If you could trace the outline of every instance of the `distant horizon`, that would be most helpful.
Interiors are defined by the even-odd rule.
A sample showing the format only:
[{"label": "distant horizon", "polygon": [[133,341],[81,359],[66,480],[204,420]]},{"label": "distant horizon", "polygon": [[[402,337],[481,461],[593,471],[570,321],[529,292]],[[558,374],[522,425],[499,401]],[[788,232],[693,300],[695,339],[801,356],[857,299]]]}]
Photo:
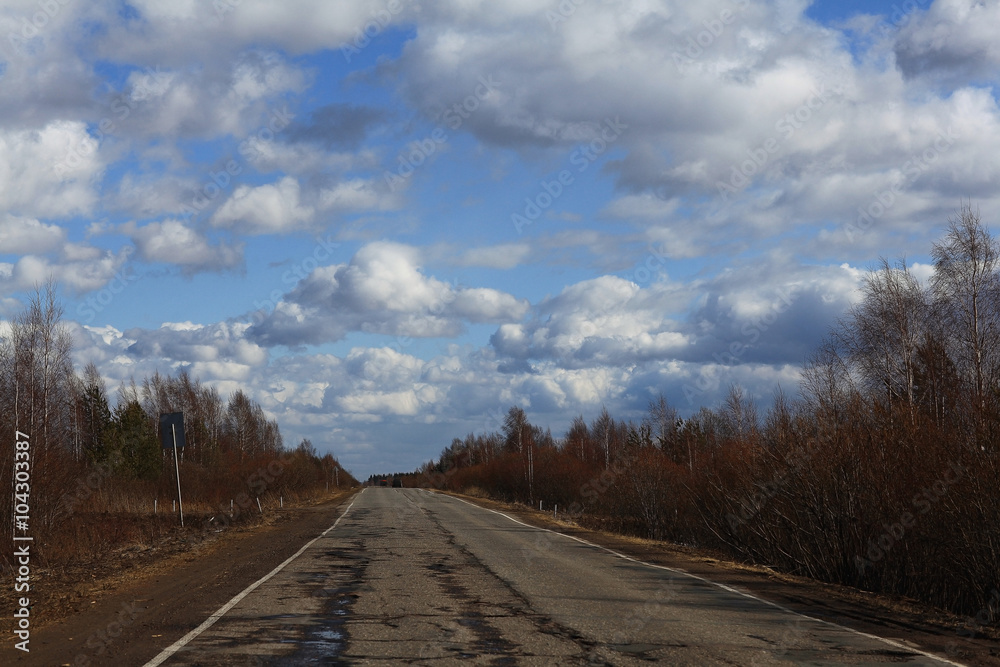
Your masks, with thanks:
[{"label": "distant horizon", "polygon": [[378,473],[415,471],[458,437],[498,429],[511,405],[560,439],[575,416],[591,421],[605,406],[617,420],[639,419],[660,393],[684,416],[719,404],[734,383],[766,406],[776,387],[796,396],[802,363],[855,301],[865,272],[881,258],[905,257],[917,279],[931,276],[930,248],[959,206],[969,201],[992,228],[1000,212],[1000,109],[997,102],[999,8],[962,0],[775,2],[716,0],[683,7],[664,2],[415,3],[399,0],[190,3],[43,3],[13,0],[0,9],[0,329],[24,307],[34,286],[54,279],[73,340],[76,369],[95,363],[112,397],[123,381],[184,370],[225,397],[241,389],[278,423],[288,449],[308,437],[320,455],[331,453],[360,481]]}]

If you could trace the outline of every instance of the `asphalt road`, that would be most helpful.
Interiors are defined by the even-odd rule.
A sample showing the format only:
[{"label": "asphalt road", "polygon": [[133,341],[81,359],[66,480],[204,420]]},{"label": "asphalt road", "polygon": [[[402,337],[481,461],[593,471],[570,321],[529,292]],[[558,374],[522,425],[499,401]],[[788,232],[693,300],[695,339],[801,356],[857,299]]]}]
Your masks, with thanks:
[{"label": "asphalt road", "polygon": [[336,524],[283,567],[239,599],[147,665],[274,665],[468,662],[503,665],[639,664],[654,661],[677,665],[866,664],[899,663],[933,665],[950,663],[907,647],[808,618],[750,596],[683,573],[635,561],[571,538],[524,525],[502,514],[432,492],[413,489],[370,488],[361,493]]}]

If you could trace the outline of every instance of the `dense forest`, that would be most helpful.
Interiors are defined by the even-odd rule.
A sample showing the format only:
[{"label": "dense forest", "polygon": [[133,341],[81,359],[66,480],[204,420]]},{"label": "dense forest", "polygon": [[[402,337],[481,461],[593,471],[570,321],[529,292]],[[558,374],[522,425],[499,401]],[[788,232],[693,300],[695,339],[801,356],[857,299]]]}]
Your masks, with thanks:
[{"label": "dense forest", "polygon": [[[15,433],[30,443],[30,516],[28,527],[40,565],[85,559],[132,541],[149,542],[179,522],[170,505],[177,495],[173,450],[162,448],[158,431],[161,413],[183,412],[186,446],[181,450],[179,463],[187,531],[216,530],[223,524],[240,521],[259,513],[258,499],[267,507],[324,493],[337,483],[344,487],[358,484],[329,453],[321,458],[307,439],[291,450],[285,447],[277,423],[267,418],[261,406],[239,390],[223,401],[218,392],[181,371],[177,376],[152,375],[140,383],[122,383],[113,402],[95,364],[89,364],[79,376],[72,366],[72,344],[52,284],[36,290],[25,310],[12,319],[6,331],[0,331],[0,432],[8,442],[0,448],[0,487],[14,492]],[[12,511],[0,517],[0,538],[9,541],[14,527]],[[11,550],[5,552],[0,564],[10,569]],[[155,500],[159,515],[153,516]]]},{"label": "dense forest", "polygon": [[618,420],[605,409],[589,422],[578,415],[560,441],[530,420],[521,406],[510,407],[500,431],[455,438],[437,459],[402,480],[405,486],[432,486],[536,506],[540,500],[583,525],[712,549],[738,559],[825,581],[918,599],[972,618],[969,628],[995,623],[1000,604],[1000,247],[971,206],[963,206],[949,222],[945,236],[932,246],[933,275],[924,285],[903,261],[882,261],[866,275],[859,299],[804,366],[798,399],[791,399],[778,388],[765,408],[740,387],[732,387],[723,405],[683,417],[662,397],[651,403],[643,419]]}]

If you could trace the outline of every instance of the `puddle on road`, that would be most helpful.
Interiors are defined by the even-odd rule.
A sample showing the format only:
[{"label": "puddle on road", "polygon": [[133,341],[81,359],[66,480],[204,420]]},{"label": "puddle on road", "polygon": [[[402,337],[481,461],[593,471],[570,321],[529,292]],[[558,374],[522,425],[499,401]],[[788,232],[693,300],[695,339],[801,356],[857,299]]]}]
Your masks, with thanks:
[{"label": "puddle on road", "polygon": [[294,665],[339,665],[348,663],[342,658],[348,639],[346,625],[349,609],[355,598],[352,586],[328,591],[329,595],[320,618],[314,618],[306,628],[304,637],[286,641],[297,645],[297,651],[274,664],[290,667]]}]

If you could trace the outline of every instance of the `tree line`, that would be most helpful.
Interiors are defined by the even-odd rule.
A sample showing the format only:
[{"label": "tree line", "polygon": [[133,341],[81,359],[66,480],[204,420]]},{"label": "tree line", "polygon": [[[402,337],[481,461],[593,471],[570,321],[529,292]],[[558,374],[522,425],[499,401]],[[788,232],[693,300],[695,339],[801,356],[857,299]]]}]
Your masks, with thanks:
[{"label": "tree line", "polygon": [[455,438],[436,459],[402,480],[405,486],[431,486],[487,495],[509,502],[559,504],[562,512],[584,525],[711,549],[733,558],[820,580],[918,599],[958,613],[995,623],[1000,585],[1000,246],[971,205],[963,205],[950,220],[944,237],[932,246],[933,274],[926,283],[917,278],[905,260],[882,260],[863,279],[860,297],[804,365],[798,398],[791,399],[778,388],[764,409],[742,388],[733,386],[723,404],[683,418],[661,395],[641,419],[618,420],[605,409],[589,422],[578,415],[560,440],[529,421],[523,408],[511,406],[499,431]]},{"label": "tree line", "polygon": [[[291,450],[285,447],[277,422],[268,418],[260,405],[239,389],[225,401],[215,388],[203,384],[183,370],[173,376],[156,373],[137,384],[134,380],[121,384],[113,402],[96,365],[90,363],[77,375],[72,363],[72,339],[63,321],[53,282],[33,292],[25,309],[13,317],[5,331],[0,331],[0,434],[9,441],[0,448],[0,487],[13,490],[14,432],[29,434],[31,458],[30,486],[31,512],[30,530],[41,558],[72,555],[73,540],[68,538],[72,523],[84,521],[79,513],[108,512],[130,506],[151,514],[154,497],[168,506],[176,491],[172,451],[161,447],[158,418],[162,413],[183,412],[186,446],[179,452],[185,507],[224,507],[242,493],[281,495],[288,499],[323,491],[336,480],[346,487],[357,483],[330,454],[321,457],[307,439]],[[13,518],[9,511],[0,518],[0,536],[12,534]]]}]

